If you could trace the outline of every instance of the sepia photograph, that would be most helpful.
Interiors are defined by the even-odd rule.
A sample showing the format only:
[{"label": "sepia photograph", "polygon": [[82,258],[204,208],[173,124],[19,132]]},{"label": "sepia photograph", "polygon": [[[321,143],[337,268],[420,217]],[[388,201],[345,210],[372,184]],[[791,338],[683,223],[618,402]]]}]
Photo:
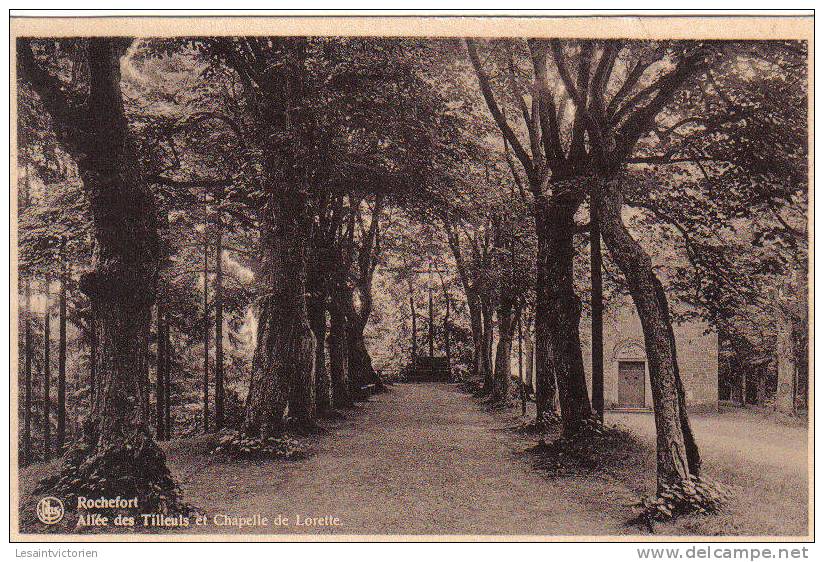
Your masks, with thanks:
[{"label": "sepia photograph", "polygon": [[10,16],[11,388],[10,429],[11,541],[580,541],[745,540],[810,542],[813,538],[812,16],[539,16],[179,16],[159,17]]}]

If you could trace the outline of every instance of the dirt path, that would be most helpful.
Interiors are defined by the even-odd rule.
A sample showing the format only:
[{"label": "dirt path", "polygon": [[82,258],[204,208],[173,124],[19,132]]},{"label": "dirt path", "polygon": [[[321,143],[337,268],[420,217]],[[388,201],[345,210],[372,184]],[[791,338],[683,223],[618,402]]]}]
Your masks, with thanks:
[{"label": "dirt path", "polygon": [[[507,421],[483,411],[472,399],[449,385],[395,385],[390,392],[375,397],[355,414],[318,439],[316,450],[309,458],[291,462],[213,464],[197,469],[176,454],[171,462],[189,501],[213,515],[219,513],[236,516],[260,514],[274,521],[279,515],[289,518],[289,525],[252,529],[262,533],[407,534],[613,534],[627,531],[618,519],[583,503],[574,486],[546,479],[513,453],[513,434],[504,431]],[[304,518],[329,516],[340,518],[339,527],[308,527],[295,525],[296,516]],[[209,525],[205,532],[233,532],[231,528],[219,529]]]}]

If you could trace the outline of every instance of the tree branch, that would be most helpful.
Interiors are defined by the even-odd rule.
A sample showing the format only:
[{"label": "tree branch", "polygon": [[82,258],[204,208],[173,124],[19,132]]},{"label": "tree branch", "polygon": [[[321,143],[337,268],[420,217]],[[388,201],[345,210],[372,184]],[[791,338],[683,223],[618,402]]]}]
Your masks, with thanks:
[{"label": "tree branch", "polygon": [[535,179],[536,171],[530,158],[526,151],[511,128],[497,103],[490,85],[488,76],[483,68],[477,52],[476,44],[474,39],[466,38],[465,43],[469,57],[479,81],[479,83],[483,96],[494,119],[504,136],[509,142],[531,181]]}]

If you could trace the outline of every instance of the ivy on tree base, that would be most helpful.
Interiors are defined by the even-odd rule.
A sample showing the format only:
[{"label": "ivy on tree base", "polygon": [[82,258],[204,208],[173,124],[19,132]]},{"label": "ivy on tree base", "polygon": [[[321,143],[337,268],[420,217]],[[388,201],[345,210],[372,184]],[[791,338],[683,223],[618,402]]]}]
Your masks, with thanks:
[{"label": "ivy on tree base", "polygon": [[694,514],[711,514],[720,513],[729,501],[732,495],[731,489],[722,483],[705,478],[691,476],[687,479],[682,480],[676,483],[663,485],[660,491],[655,496],[643,496],[637,505],[643,509],[640,517],[651,529],[653,521],[663,521],[673,519],[681,515]]},{"label": "ivy on tree base", "polygon": [[193,508],[182,501],[182,495],[167,467],[165,455],[156,443],[146,435],[140,435],[122,444],[109,446],[97,450],[84,443],[77,444],[66,453],[58,473],[40,481],[34,490],[35,496],[53,496],[61,499],[67,512],[77,512],[78,497],[111,499],[117,497],[129,499],[137,498],[137,509],[101,509],[96,511],[104,515],[116,515],[122,513],[135,517],[136,513],[154,513],[167,515],[188,514],[194,512]]},{"label": "ivy on tree base", "polygon": [[528,434],[542,434],[551,432],[555,430],[560,426],[561,422],[560,416],[553,413],[545,413],[541,419],[534,419],[525,422],[518,426],[515,430],[517,433]]},{"label": "ivy on tree base", "polygon": [[578,475],[618,468],[637,445],[632,435],[616,427],[607,427],[594,419],[586,419],[573,436],[560,438],[549,443],[542,438],[532,451],[537,457],[536,465],[555,476]]}]

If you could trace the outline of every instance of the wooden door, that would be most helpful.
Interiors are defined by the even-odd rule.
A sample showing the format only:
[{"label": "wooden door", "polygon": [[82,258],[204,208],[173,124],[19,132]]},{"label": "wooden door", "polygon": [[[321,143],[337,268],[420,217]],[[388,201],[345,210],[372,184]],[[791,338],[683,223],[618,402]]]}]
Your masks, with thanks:
[{"label": "wooden door", "polygon": [[645,362],[641,361],[619,361],[618,368],[618,404],[620,407],[633,408],[641,408],[645,406]]}]

